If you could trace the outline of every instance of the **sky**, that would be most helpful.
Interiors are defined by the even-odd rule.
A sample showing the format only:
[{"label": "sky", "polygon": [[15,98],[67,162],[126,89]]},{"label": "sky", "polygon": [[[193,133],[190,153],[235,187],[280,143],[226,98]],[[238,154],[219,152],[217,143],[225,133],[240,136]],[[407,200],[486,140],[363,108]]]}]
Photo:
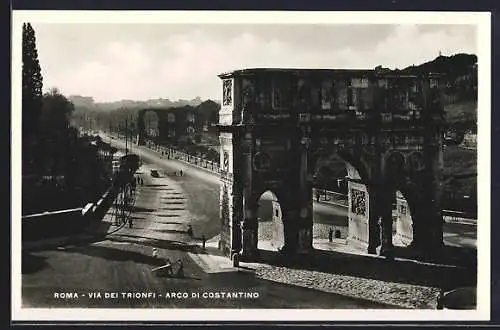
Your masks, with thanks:
[{"label": "sky", "polygon": [[126,24],[66,23],[33,23],[45,90],[56,86],[64,95],[92,96],[96,102],[108,102],[122,100],[143,100],[159,98],[178,99],[192,99],[198,96],[204,99],[221,99],[221,84],[217,74],[237,69],[259,67],[372,69],[378,65],[395,69],[432,60],[441,53],[447,56],[459,53],[477,53],[477,31],[475,25],[443,25],[327,24],[316,25],[310,24],[155,24],[133,23]]}]

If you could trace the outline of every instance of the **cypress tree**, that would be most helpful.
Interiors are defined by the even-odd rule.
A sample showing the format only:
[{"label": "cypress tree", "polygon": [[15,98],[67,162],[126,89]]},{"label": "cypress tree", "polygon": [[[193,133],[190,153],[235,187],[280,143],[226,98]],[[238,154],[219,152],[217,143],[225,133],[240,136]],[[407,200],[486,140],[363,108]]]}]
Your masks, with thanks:
[{"label": "cypress tree", "polygon": [[43,80],[36,47],[36,43],[35,32],[30,23],[23,23],[22,46],[22,104],[23,126],[23,137],[26,138],[32,136],[36,133],[38,119],[40,115],[42,103],[42,94]]}]

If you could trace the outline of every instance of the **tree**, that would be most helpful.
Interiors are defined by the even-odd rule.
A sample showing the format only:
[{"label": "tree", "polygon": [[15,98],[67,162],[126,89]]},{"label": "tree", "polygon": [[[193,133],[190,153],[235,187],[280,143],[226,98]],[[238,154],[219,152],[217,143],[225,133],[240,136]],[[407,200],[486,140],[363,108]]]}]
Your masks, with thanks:
[{"label": "tree", "polygon": [[38,135],[37,136],[40,147],[35,151],[39,166],[49,167],[54,176],[56,172],[64,171],[68,164],[67,157],[70,156],[70,144],[74,139],[71,132],[70,125],[70,117],[74,110],[73,104],[54,87],[48,93],[43,94],[41,114],[40,112]]},{"label": "tree", "polygon": [[22,46],[22,105],[23,127],[23,136],[26,138],[34,135],[36,132],[38,120],[41,111],[42,103],[42,94],[43,80],[36,47],[36,42],[35,33],[30,23],[23,23]]},{"label": "tree", "polygon": [[74,105],[65,96],[61,94],[57,88],[53,88],[48,92],[43,95],[41,112],[39,117],[41,133],[46,137],[55,137],[60,138],[67,134],[70,126],[70,117],[74,111]]}]

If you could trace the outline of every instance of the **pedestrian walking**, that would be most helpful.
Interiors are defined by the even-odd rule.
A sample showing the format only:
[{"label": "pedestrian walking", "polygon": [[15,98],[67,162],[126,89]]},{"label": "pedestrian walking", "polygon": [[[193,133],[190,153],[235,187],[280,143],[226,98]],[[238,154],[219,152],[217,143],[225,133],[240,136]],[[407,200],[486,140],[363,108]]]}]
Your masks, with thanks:
[{"label": "pedestrian walking", "polygon": [[180,172],[179,171],[181,178],[183,175],[183,171],[181,169]]},{"label": "pedestrian walking", "polygon": [[206,243],[206,239],[205,235],[202,235],[202,249],[205,250]]},{"label": "pedestrian walking", "polygon": [[193,235],[193,230],[191,225],[188,225],[187,233],[192,239]]},{"label": "pedestrian walking", "polygon": [[152,256],[153,258],[157,258],[158,257],[157,248],[153,248],[152,251]]},{"label": "pedestrian walking", "polygon": [[133,219],[131,218],[129,218],[129,228],[133,228]]},{"label": "pedestrian walking", "polygon": [[320,198],[320,194],[319,190],[316,190],[316,200],[319,204]]},{"label": "pedestrian walking", "polygon": [[333,240],[333,229],[331,228],[329,228],[328,237],[329,242],[331,243]]}]

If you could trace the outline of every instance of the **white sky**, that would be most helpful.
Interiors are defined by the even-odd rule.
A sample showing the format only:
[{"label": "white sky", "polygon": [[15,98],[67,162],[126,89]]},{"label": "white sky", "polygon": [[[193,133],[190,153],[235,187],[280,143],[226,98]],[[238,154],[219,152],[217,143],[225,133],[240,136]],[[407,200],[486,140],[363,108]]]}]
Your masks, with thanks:
[{"label": "white sky", "polygon": [[254,67],[334,68],[373,68],[378,65],[394,68],[400,68],[434,59],[441,51],[445,56],[461,52],[477,54],[477,38],[475,25],[371,25],[367,25],[259,24],[159,24],[33,23],[44,81],[44,90],[56,86],[66,95],[75,94],[94,97],[96,101],[115,101],[124,99],[145,100],[153,98],[190,99],[199,96],[203,98],[220,99],[220,82],[217,74],[235,69]]}]

